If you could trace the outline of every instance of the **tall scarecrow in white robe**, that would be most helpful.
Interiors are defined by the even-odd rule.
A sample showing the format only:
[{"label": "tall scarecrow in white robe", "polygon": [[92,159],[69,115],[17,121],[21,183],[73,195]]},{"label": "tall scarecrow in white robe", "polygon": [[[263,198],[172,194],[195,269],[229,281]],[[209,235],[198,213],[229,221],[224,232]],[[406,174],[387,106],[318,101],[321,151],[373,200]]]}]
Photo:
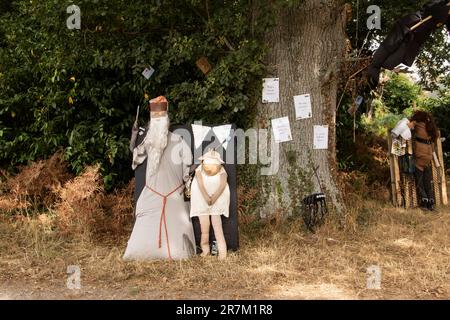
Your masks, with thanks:
[{"label": "tall scarecrow in white robe", "polygon": [[[137,199],[135,212],[136,218],[132,233],[123,258],[127,260],[166,259],[185,259],[195,254],[195,241],[193,227],[189,215],[189,211],[183,195],[184,183],[189,177],[189,169],[192,162],[192,154],[190,148],[180,135],[169,132],[168,103],[164,97],[159,97],[150,101],[150,110],[151,120],[145,137],[141,143],[133,149],[133,161],[132,166],[133,170],[147,159],[146,177],[145,186]],[[137,124],[134,125],[132,140],[136,138]]]}]

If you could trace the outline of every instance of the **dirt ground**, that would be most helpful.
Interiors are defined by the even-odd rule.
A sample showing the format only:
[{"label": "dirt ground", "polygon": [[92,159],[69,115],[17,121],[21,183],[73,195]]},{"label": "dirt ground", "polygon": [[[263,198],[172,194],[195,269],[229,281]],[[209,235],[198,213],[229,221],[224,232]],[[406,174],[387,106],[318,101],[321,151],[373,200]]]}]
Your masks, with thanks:
[{"label": "dirt ground", "polygon": [[[248,225],[241,228],[241,247],[238,252],[230,253],[226,261],[219,261],[214,257],[203,258],[199,257],[184,261],[123,262],[121,258],[127,239],[123,238],[113,243],[89,241],[64,240],[38,222],[31,220],[26,223],[14,224],[0,221],[0,299],[450,299],[450,208],[440,208],[438,213],[396,209],[387,204],[368,203],[363,207],[357,208],[353,219],[347,219],[345,228],[338,227],[333,218],[315,234],[305,232],[299,219],[292,219],[280,225]],[[81,276],[81,289],[67,289],[67,268],[70,264],[80,266]],[[367,285],[369,274],[367,269],[375,264],[381,272],[381,289],[369,289]]]}]

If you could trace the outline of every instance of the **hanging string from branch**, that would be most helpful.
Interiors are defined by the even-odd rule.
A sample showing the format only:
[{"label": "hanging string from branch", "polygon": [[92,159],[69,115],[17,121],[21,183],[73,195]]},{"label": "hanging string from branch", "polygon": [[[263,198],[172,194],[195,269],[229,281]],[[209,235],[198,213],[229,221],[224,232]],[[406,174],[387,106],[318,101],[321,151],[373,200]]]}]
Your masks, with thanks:
[{"label": "hanging string from branch", "polygon": [[[365,70],[368,66],[369,65],[367,65],[360,69],[356,72],[351,75],[347,80],[337,106],[336,111],[339,109],[340,105],[345,94],[348,86],[349,81],[352,79],[361,72]],[[353,69],[356,66],[357,62],[361,60],[360,56],[361,57],[363,50],[367,43],[370,35],[372,31],[370,28],[366,35],[363,43],[356,56],[354,64],[352,66]]]},{"label": "hanging string from branch", "polygon": [[356,28],[356,36],[355,34],[356,41],[355,45],[356,49],[358,47],[359,29],[359,0],[357,0],[357,11]]}]

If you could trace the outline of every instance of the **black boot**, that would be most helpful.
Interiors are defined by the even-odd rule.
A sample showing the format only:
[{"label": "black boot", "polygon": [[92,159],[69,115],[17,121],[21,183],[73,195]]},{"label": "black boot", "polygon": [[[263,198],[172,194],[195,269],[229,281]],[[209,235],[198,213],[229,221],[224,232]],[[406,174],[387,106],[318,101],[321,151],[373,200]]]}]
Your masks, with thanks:
[{"label": "black boot", "polygon": [[430,211],[435,211],[435,206],[434,199],[428,199],[427,209]]},{"label": "black boot", "polygon": [[422,198],[420,202],[420,206],[419,204],[420,209],[425,210],[429,210],[429,200],[426,198]]}]

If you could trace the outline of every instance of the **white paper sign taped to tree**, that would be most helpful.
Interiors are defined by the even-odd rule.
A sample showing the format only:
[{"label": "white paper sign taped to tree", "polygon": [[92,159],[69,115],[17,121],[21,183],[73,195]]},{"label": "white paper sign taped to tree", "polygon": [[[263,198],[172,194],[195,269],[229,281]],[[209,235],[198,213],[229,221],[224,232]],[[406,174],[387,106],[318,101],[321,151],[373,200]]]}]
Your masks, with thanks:
[{"label": "white paper sign taped to tree", "polygon": [[311,99],[309,94],[306,94],[302,95],[294,96],[294,103],[296,116],[296,120],[311,118],[312,114]]},{"label": "white paper sign taped to tree", "polygon": [[287,117],[284,117],[280,118],[276,118],[271,120],[273,133],[275,142],[278,143],[290,141],[292,140],[292,136],[290,126],[289,118]]},{"label": "white paper sign taped to tree", "polygon": [[264,77],[263,82],[262,103],[278,103],[279,101],[279,78],[265,78]]},{"label": "white paper sign taped to tree", "polygon": [[314,128],[314,140],[313,145],[314,149],[328,149],[328,134],[329,130],[328,129],[328,125],[315,125]]}]

